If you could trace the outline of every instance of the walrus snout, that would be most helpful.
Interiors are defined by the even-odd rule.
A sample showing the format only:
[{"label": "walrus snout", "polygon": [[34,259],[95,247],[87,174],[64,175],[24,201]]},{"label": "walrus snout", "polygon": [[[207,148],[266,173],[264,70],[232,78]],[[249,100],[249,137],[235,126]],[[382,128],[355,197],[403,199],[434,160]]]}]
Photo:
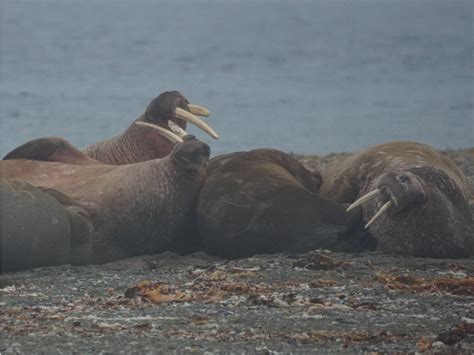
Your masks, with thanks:
[{"label": "walrus snout", "polygon": [[391,212],[397,212],[411,208],[424,202],[426,198],[426,195],[421,182],[417,176],[409,172],[391,172],[382,176],[378,184],[378,187],[381,192],[381,198],[385,201],[391,200],[394,205]]},{"label": "walrus snout", "polygon": [[173,150],[171,154],[174,160],[174,161],[188,169],[198,169],[206,164],[210,156],[210,147],[205,143],[197,139],[192,135],[188,135],[184,137],[184,138],[182,143],[178,143]]},{"label": "walrus snout", "polygon": [[391,172],[381,176],[377,184],[377,188],[362,196],[348,207],[347,212],[368,202],[373,199],[377,198],[382,205],[371,219],[367,223],[364,228],[367,228],[380,217],[384,214],[389,213],[397,213],[419,205],[426,201],[426,194],[423,188],[423,184],[417,176],[408,172]]}]

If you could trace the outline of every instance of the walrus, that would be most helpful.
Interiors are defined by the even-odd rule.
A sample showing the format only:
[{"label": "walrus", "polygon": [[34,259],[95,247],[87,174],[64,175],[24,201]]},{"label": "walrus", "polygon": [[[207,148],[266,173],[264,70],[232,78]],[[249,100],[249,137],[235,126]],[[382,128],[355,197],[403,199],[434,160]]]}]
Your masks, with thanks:
[{"label": "walrus", "polygon": [[356,209],[350,212],[346,212],[347,205],[341,205],[320,196],[318,192],[322,176],[316,171],[311,172],[289,155],[275,149],[258,149],[246,152],[238,152],[216,157],[210,160],[206,180],[199,194],[196,210],[197,225],[206,251],[227,258],[240,258],[262,253],[299,252],[320,248],[336,250],[351,250],[369,248],[372,242],[361,235],[348,237],[353,229],[357,229],[361,219],[360,211]]},{"label": "walrus", "polygon": [[0,220],[0,271],[25,269],[49,265],[74,264],[87,263],[91,248],[91,236],[92,226],[85,211],[78,206],[66,196],[57,191],[38,188],[22,181],[11,181],[0,177],[0,189],[2,218]]},{"label": "walrus", "polygon": [[168,155],[176,142],[181,142],[183,137],[187,134],[185,130],[187,123],[194,124],[215,139],[219,139],[217,133],[205,122],[197,116],[209,117],[210,113],[208,109],[202,106],[192,104],[178,91],[163,92],[149,103],[144,113],[133,122],[124,133],[110,139],[104,140],[89,146],[82,150],[85,154],[94,159],[110,165],[121,165],[161,158]]},{"label": "walrus", "polygon": [[[62,203],[74,204],[86,212],[93,228],[91,240],[92,245],[88,263],[102,263],[126,257],[155,253],[163,250],[189,221],[196,197],[205,177],[206,167],[210,152],[209,146],[191,136],[185,136],[182,143],[177,143],[168,157],[120,166],[103,164],[88,157],[62,138],[45,138],[32,141],[16,149],[0,162],[0,177],[13,181],[22,181],[45,190]],[[50,157],[43,152],[51,152]],[[36,157],[43,160],[32,160]]]},{"label": "walrus", "polygon": [[320,194],[340,203],[353,203],[348,210],[362,205],[365,227],[377,241],[377,249],[383,252],[423,257],[444,258],[460,258],[472,255],[474,246],[474,234],[472,228],[472,218],[469,205],[470,192],[467,180],[459,168],[447,157],[427,145],[409,141],[394,141],[371,147],[346,159],[338,166],[330,168],[324,176],[324,181]]}]

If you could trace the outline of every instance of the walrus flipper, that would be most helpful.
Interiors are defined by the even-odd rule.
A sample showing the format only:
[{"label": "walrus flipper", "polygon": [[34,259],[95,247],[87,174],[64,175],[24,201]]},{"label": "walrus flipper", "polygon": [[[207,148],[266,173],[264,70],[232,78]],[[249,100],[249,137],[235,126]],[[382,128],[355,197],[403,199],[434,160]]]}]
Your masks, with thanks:
[{"label": "walrus flipper", "polygon": [[2,160],[23,159],[66,163],[71,164],[85,164],[98,163],[93,159],[89,158],[86,154],[82,152],[65,139],[60,137],[46,137],[44,138],[34,139],[16,148],[7,154]]}]

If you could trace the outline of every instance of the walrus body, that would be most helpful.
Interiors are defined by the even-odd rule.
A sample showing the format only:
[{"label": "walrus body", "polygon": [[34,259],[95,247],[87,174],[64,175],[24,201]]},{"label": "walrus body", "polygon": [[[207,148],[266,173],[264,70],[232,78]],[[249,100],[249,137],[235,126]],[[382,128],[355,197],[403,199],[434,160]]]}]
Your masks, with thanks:
[{"label": "walrus body", "polygon": [[365,221],[369,224],[368,229],[378,242],[377,248],[385,252],[425,257],[446,258],[466,257],[473,254],[474,238],[472,227],[472,218],[469,206],[470,191],[465,177],[455,163],[429,146],[413,142],[401,141],[377,145],[350,157],[337,166],[330,168],[324,177],[324,181],[321,191],[322,195],[341,203],[350,203],[362,197],[355,205],[363,204],[363,214]]},{"label": "walrus body", "polygon": [[211,253],[226,257],[235,258],[265,253],[306,251],[317,248],[327,248],[337,250],[347,249],[351,242],[342,238],[360,220],[360,211],[347,213],[344,206],[332,202],[317,195],[321,180],[319,173],[312,173],[290,156],[280,151],[269,149],[260,149],[249,152],[240,152],[216,157],[209,162],[208,175],[199,195],[196,212],[198,227],[206,249]]},{"label": "walrus body", "polygon": [[1,270],[13,270],[48,265],[59,265],[69,262],[72,243],[72,221],[73,217],[71,212],[52,196],[48,193],[29,184],[24,182],[0,179],[0,189],[2,218],[0,219],[1,241],[0,247],[1,251]]},{"label": "walrus body", "polygon": [[[206,108],[191,104],[183,95],[176,91],[162,93],[150,102],[144,113],[137,118],[123,133],[115,137],[98,142],[85,148],[83,152],[90,157],[106,164],[115,165],[122,165],[151,160],[165,157],[171,152],[176,141],[180,141],[187,134],[185,130],[188,122],[195,125],[217,139],[217,134],[205,122],[195,115],[204,116],[209,116],[210,112]],[[165,138],[162,132],[166,132],[175,138]]]},{"label": "walrus body", "polygon": [[[87,157],[78,158],[78,164],[55,161],[45,161],[18,159],[23,156],[28,157],[27,143],[22,149],[18,149],[8,155],[11,160],[0,161],[0,176],[10,180],[27,182],[31,185],[56,191],[65,199],[69,199],[87,213],[93,226],[92,249],[89,262],[100,263],[131,256],[155,253],[164,249],[167,245],[187,222],[196,197],[205,175],[205,168],[209,154],[209,147],[203,143],[191,138],[176,146],[168,157],[135,164],[117,166],[105,165],[94,161],[86,164]],[[60,144],[66,151],[54,155],[63,157],[70,148],[65,144]],[[48,139],[43,139],[44,146],[48,147]],[[53,138],[56,147],[58,138]]]}]

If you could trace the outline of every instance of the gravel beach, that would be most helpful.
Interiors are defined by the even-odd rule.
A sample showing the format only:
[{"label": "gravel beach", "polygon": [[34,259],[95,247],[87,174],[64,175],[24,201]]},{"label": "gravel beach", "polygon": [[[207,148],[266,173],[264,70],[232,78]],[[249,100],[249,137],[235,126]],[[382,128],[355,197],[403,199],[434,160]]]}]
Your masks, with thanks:
[{"label": "gravel beach", "polygon": [[[2,275],[0,293],[0,353],[165,353],[258,353],[263,354],[292,353],[417,352],[474,353],[474,258],[455,260],[399,257],[374,253],[344,254],[318,250],[309,253],[293,255],[289,254],[265,255],[230,261],[199,253],[183,256],[168,252],[156,255],[133,258],[102,265],[49,267]],[[474,148],[445,151],[462,169],[474,188]],[[333,154],[324,157],[295,155],[308,167],[323,169],[329,162],[343,158],[346,154]]]}]

